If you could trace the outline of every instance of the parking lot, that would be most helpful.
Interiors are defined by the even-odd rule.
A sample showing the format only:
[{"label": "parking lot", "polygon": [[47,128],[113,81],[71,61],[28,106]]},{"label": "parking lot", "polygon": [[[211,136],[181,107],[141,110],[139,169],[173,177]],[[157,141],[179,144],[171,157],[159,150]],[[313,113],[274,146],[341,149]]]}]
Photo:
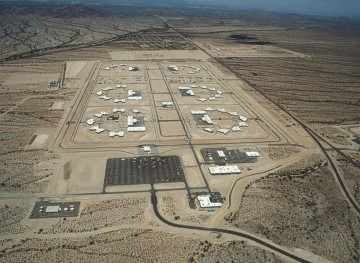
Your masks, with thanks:
[{"label": "parking lot", "polygon": [[35,203],[34,207],[31,214],[29,218],[31,219],[42,218],[51,218],[72,217],[76,217],[78,214],[80,203],[81,202],[56,202],[40,201]]},{"label": "parking lot", "polygon": [[118,185],[150,184],[163,183],[184,182],[185,180],[184,173],[178,156],[145,156],[147,157],[129,158],[116,158],[108,159],[107,161],[105,177],[105,186]]},{"label": "parking lot", "polygon": [[[220,165],[224,165],[227,163],[231,164],[240,163],[253,163],[257,161],[257,158],[250,158],[244,153],[246,152],[242,152],[239,150],[228,150],[225,148],[205,148],[200,150],[205,161],[205,162],[209,162],[214,163]],[[217,152],[218,151],[223,151],[225,157],[220,157]]]}]

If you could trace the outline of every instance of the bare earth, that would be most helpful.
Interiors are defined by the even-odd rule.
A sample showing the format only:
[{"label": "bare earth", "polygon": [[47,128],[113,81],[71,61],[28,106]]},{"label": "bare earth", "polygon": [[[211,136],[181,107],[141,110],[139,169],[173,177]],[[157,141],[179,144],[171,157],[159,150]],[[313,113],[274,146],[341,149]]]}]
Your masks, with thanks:
[{"label": "bare earth", "polygon": [[[186,9],[156,8],[150,12],[127,6],[99,9],[78,5],[59,7],[55,9],[24,9],[1,4],[0,87],[0,262],[236,262],[298,262],[271,248],[270,244],[308,262],[360,262],[360,238],[359,215],[346,198],[328,160],[332,160],[349,194],[356,202],[360,203],[359,136],[359,27],[357,22],[281,14]],[[132,158],[146,156],[178,156],[184,175],[184,181],[114,185],[104,186],[107,160],[111,158]],[[260,155],[256,162],[236,163],[242,173],[230,175],[211,175],[209,169],[215,163],[206,161],[200,152],[204,148],[224,148],[242,151],[258,151]],[[41,219],[29,219],[35,203],[41,200],[59,202],[81,201],[78,216]],[[224,199],[223,207],[212,210],[190,207],[189,200],[202,191],[218,191]],[[127,130],[128,116],[142,117],[146,132],[131,132]],[[205,111],[215,123],[206,126],[195,118],[190,110]],[[212,230],[215,228],[237,231],[262,241],[266,246],[243,236]],[[239,115],[246,116],[248,125],[238,132],[231,129],[239,123]],[[86,122],[91,118],[105,130],[97,135]],[[195,96],[182,96],[178,86],[192,86]],[[129,100],[128,90],[141,92],[142,100]],[[49,83],[58,80],[60,89],[50,91]],[[124,131],[124,137],[110,137],[110,131]],[[302,128],[288,113],[294,114],[305,123]],[[104,101],[97,95],[99,91],[112,98]],[[174,108],[164,108],[161,102],[173,102]],[[317,144],[308,132],[310,128],[321,143]],[[265,96],[285,107],[286,111],[280,109]],[[132,170],[126,170],[128,176],[141,176]],[[107,119],[107,115],[120,115],[118,120]],[[106,117],[94,117],[102,111],[107,111]],[[179,70],[175,73],[168,69],[175,64]],[[113,113],[114,108],[123,108],[125,112]],[[151,153],[144,152],[144,146],[151,146]],[[130,66],[138,67],[138,71],[129,71]],[[221,129],[230,129],[228,134],[221,133]],[[113,99],[127,99],[124,104]],[[213,127],[213,133],[203,129]],[[184,226],[179,228],[169,222]]]}]

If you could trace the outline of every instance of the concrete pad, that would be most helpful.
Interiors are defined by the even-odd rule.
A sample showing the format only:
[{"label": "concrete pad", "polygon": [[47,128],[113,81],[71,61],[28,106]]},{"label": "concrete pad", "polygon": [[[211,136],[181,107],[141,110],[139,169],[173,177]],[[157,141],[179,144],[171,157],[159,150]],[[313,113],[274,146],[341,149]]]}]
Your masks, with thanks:
[{"label": "concrete pad", "polygon": [[120,192],[135,191],[147,191],[151,190],[151,185],[147,184],[140,184],[138,185],[124,185],[112,186],[108,186],[105,188],[105,192],[109,193]]},{"label": "concrete pad", "polygon": [[157,190],[168,189],[177,189],[186,188],[185,183],[181,182],[176,182],[178,183],[164,183],[154,184],[154,188]]}]

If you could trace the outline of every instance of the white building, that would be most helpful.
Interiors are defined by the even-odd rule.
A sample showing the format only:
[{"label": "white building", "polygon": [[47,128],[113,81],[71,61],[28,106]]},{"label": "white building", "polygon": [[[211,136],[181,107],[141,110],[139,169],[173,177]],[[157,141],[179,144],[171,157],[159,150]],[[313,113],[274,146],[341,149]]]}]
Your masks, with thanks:
[{"label": "white building", "polygon": [[116,132],[112,131],[109,133],[109,137],[119,136],[120,137],[124,137],[124,132],[122,131]]},{"label": "white building", "polygon": [[125,109],[123,108],[118,109],[120,108],[114,108],[113,111],[113,113],[115,113],[119,112],[124,113],[125,111]]},{"label": "white building", "polygon": [[260,156],[259,152],[253,151],[248,151],[250,152],[245,152],[246,156],[251,158],[260,157]]},{"label": "white building", "polygon": [[111,99],[112,98],[105,95],[102,96],[100,96],[99,99],[102,99],[106,101]]},{"label": "white building", "polygon": [[234,126],[233,128],[232,126],[232,131],[235,132],[242,132],[242,129],[238,126]]},{"label": "white building", "polygon": [[92,126],[94,127],[90,127],[90,131],[95,131],[96,133],[100,133],[104,131],[105,131],[105,129],[100,127],[101,126]]},{"label": "white building", "polygon": [[211,116],[205,115],[202,117],[201,116],[201,120],[209,124],[213,124],[213,122],[210,117]]},{"label": "white building", "polygon": [[239,122],[238,125],[240,127],[248,127],[248,124],[245,122]]},{"label": "white building", "polygon": [[196,110],[191,110],[191,114],[194,115],[205,115],[206,113],[206,111]]},{"label": "white building", "polygon": [[217,131],[226,135],[226,134],[230,132],[232,130],[226,129],[218,129]]},{"label": "white building", "polygon": [[237,165],[232,165],[234,166],[221,166],[209,167],[209,171],[211,175],[215,175],[232,174],[237,174],[241,173],[241,172]]},{"label": "white building", "polygon": [[212,108],[208,107],[203,110],[205,111],[214,111],[214,109]]},{"label": "white building", "polygon": [[136,67],[129,66],[128,69],[130,71],[139,71],[139,69],[140,68]]},{"label": "white building", "polygon": [[220,108],[216,110],[223,113],[225,113],[227,112],[227,110],[223,108]]},{"label": "white building", "polygon": [[114,89],[111,87],[105,87],[107,88],[102,88],[103,91],[107,91],[112,90]]},{"label": "white building", "polygon": [[219,150],[217,150],[217,155],[221,158],[225,158],[226,156],[224,152],[225,151]]},{"label": "white building", "polygon": [[55,205],[51,206],[47,206],[45,210],[46,213],[58,213],[60,209],[60,206],[58,205]]},{"label": "white building", "polygon": [[128,99],[131,100],[141,100],[144,98],[140,95],[139,94],[139,93],[132,90],[128,90]]},{"label": "white building", "polygon": [[212,202],[210,198],[210,195],[199,195],[201,196],[197,196],[197,201],[198,201],[201,208],[211,208],[222,207],[222,203],[218,202]]},{"label": "white building", "polygon": [[93,125],[96,121],[93,119],[89,119],[85,122],[89,125]]},{"label": "white building", "polygon": [[127,123],[128,128],[127,129],[128,132],[135,132],[146,131],[146,127],[142,126],[135,126],[138,121],[138,119],[137,119],[132,116],[128,116]]},{"label": "white building", "polygon": [[243,116],[239,116],[239,119],[244,122],[248,121],[247,120],[247,118]]},{"label": "white building", "polygon": [[187,94],[191,96],[194,96],[196,94],[191,90],[187,90],[186,93]]},{"label": "white building", "polygon": [[109,115],[108,114],[107,112],[103,112],[103,111],[97,114],[94,114],[94,116],[100,118],[105,115]]},{"label": "white building", "polygon": [[144,152],[149,153],[151,153],[151,147],[149,146],[144,146],[143,148]]}]

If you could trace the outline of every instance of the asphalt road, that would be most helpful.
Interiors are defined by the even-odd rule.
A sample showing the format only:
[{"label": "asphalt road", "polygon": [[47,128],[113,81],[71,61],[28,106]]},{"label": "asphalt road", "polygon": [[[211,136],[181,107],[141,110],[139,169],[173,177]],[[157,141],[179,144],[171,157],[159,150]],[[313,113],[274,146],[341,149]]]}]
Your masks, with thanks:
[{"label": "asphalt road", "polygon": [[163,216],[159,213],[157,205],[158,203],[157,197],[155,192],[153,192],[151,196],[151,204],[152,202],[154,212],[157,218],[164,223],[170,226],[178,228],[198,230],[212,232],[216,232],[233,235],[241,237],[255,242],[274,251],[292,259],[298,262],[306,263],[310,261],[308,261],[304,259],[290,253],[265,241],[250,235],[243,233],[242,233],[227,229],[213,228],[202,227],[202,226],[183,225],[171,222],[162,217]]}]

